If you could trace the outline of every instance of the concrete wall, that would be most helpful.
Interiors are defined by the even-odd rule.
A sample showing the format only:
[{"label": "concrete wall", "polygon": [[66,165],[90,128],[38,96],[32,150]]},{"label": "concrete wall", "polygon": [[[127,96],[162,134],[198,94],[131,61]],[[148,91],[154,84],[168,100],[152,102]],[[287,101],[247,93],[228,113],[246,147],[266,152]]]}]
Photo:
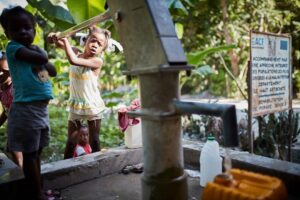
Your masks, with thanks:
[{"label": "concrete wall", "polygon": [[76,184],[96,178],[102,177],[111,174],[120,172],[122,168],[128,165],[132,165],[137,164],[142,162],[142,155],[143,153],[141,148],[135,149],[128,149],[123,147],[119,147],[121,148],[112,149],[87,155],[81,157],[63,160],[55,162],[42,165],[42,172],[44,183],[44,188],[54,188],[59,189],[67,187],[71,185]]}]

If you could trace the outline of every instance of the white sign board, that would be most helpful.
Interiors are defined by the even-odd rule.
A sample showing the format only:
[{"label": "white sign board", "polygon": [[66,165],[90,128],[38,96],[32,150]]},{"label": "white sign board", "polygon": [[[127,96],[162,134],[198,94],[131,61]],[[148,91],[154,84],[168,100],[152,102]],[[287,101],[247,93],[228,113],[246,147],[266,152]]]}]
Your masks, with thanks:
[{"label": "white sign board", "polygon": [[291,105],[291,58],[291,39],[287,36],[280,36],[264,33],[257,33],[251,32],[251,48],[250,81],[250,86],[251,94],[248,96],[251,97],[252,113],[253,117],[285,110],[289,109]]}]

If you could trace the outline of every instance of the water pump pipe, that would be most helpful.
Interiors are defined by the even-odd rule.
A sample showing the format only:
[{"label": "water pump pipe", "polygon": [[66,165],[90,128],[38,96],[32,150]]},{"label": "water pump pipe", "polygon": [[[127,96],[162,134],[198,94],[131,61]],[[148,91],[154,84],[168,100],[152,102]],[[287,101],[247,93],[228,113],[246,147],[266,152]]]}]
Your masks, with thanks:
[{"label": "water pump pipe", "polygon": [[198,114],[214,116],[218,116],[222,118],[223,122],[224,142],[224,146],[227,147],[231,147],[238,146],[238,140],[236,112],[235,105],[225,104],[216,104],[206,103],[190,102],[175,100],[173,102],[174,104],[175,112],[179,114]]}]

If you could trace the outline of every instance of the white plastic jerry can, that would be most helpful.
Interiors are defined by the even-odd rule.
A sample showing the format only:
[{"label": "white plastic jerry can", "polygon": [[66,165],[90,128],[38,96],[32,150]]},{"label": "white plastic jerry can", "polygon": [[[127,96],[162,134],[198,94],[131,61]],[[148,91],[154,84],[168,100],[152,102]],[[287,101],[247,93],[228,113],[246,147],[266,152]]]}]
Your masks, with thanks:
[{"label": "white plastic jerry can", "polygon": [[215,140],[213,136],[209,136],[201,151],[200,158],[200,184],[203,188],[204,187],[206,186],[208,182],[212,182],[214,180],[215,176],[221,173],[222,173],[222,159],[219,154],[219,145],[217,141]]}]

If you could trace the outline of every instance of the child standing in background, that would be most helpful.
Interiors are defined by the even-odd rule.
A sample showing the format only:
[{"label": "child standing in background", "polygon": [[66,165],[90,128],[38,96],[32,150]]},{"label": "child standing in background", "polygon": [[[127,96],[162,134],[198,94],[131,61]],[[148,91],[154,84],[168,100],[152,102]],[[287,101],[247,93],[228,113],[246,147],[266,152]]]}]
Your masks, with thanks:
[{"label": "child standing in background", "polygon": [[65,50],[68,59],[71,64],[69,75],[70,80],[70,84],[69,88],[70,92],[69,105],[70,110],[68,120],[68,140],[66,144],[65,154],[65,158],[72,158],[78,137],[73,134],[81,125],[81,120],[87,120],[89,131],[89,139],[92,150],[94,152],[100,151],[100,144],[99,135],[102,116],[105,109],[105,105],[101,97],[100,93],[98,80],[101,68],[104,61],[100,56],[108,46],[108,41],[110,37],[110,32],[107,30],[101,29],[94,26],[91,28],[85,44],[84,51],[82,54],[76,54],[70,44],[67,38],[63,38],[57,41],[57,33],[49,33],[48,39],[51,43],[55,42],[57,46]]},{"label": "child standing in background", "polygon": [[87,125],[83,124],[82,124],[78,131],[78,142],[75,148],[75,150],[73,156],[74,157],[82,156],[83,155],[90,154],[92,151],[89,142],[89,134]]},{"label": "child standing in background", "polygon": [[25,182],[22,195],[22,198],[34,200],[40,200],[45,199],[42,192],[41,169],[40,156],[43,148],[49,144],[49,135],[50,129],[48,111],[47,107],[49,100],[53,98],[52,91],[52,86],[49,79],[49,75],[56,75],[55,68],[49,63],[47,54],[40,48],[32,44],[35,36],[35,20],[33,15],[21,7],[17,6],[9,9],[4,9],[0,17],[0,21],[6,35],[10,41],[7,46],[6,50],[8,63],[14,89],[13,100],[8,117],[8,146],[11,151],[20,151],[23,155],[23,170],[25,178]]},{"label": "child standing in background", "polygon": [[[12,82],[9,71],[8,64],[6,58],[5,52],[1,51],[0,52],[0,100],[3,107],[3,110],[0,116],[0,126],[2,126],[5,122],[7,119],[7,115],[8,117],[9,110],[13,101],[13,89]],[[20,152],[14,151],[16,152],[11,152],[14,161],[18,166],[22,168],[23,163],[23,159],[22,152]]]}]

